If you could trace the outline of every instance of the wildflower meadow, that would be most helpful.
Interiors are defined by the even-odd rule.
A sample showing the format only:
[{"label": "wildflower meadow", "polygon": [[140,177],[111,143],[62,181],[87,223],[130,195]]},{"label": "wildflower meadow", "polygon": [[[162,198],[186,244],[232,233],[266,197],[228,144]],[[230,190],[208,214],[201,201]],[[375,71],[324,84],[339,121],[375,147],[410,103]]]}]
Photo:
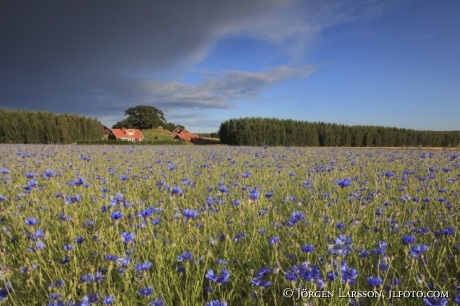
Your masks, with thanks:
[{"label": "wildflower meadow", "polygon": [[0,304],[13,305],[268,305],[460,305],[460,236],[458,232],[459,217],[460,175],[458,150],[313,148],[203,146],[105,146],[0,145]]}]

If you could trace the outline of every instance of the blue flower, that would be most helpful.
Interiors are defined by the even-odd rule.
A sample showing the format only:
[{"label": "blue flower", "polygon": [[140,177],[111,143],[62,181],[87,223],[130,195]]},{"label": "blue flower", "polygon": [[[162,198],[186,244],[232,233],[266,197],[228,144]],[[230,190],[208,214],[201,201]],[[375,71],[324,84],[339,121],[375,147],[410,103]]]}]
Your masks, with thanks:
[{"label": "blue flower", "polygon": [[342,222],[338,222],[340,223],[337,223],[335,227],[337,228],[335,229],[340,229],[344,228],[345,224]]},{"label": "blue flower", "polygon": [[368,250],[364,249],[358,249],[358,256],[364,258],[368,257],[370,256],[370,252]]},{"label": "blue flower", "polygon": [[424,298],[423,300],[426,306],[445,306],[448,304],[448,300],[445,298],[438,297],[440,298],[429,297],[431,298]]},{"label": "blue flower", "polygon": [[176,187],[172,188],[170,192],[172,196],[173,195],[180,195],[178,196],[182,195],[182,189],[179,187]]},{"label": "blue flower", "polygon": [[68,245],[64,245],[63,248],[64,251],[69,251],[73,250],[73,245],[71,244],[66,244]]},{"label": "blue flower", "polygon": [[383,280],[381,278],[372,276],[368,276],[370,277],[366,277],[368,278],[366,279],[368,284],[374,287],[379,286],[382,284]]},{"label": "blue flower", "polygon": [[115,302],[115,297],[113,296],[105,296],[107,297],[102,297],[101,301],[103,305],[110,305]]},{"label": "blue flower", "polygon": [[49,285],[49,288],[61,288],[65,285],[65,281],[63,280],[57,280],[55,281]]},{"label": "blue flower", "polygon": [[379,241],[381,242],[377,242],[376,245],[379,248],[373,248],[372,250],[375,254],[379,255],[383,255],[386,251],[387,243],[383,241]]},{"label": "blue flower", "polygon": [[385,172],[384,175],[386,178],[389,178],[394,176],[395,175],[391,172]]},{"label": "blue flower", "polygon": [[150,286],[148,287],[144,287],[140,289],[139,289],[138,293],[142,296],[148,296],[152,294],[153,294],[154,291],[152,287]]},{"label": "blue flower", "polygon": [[9,173],[11,171],[9,169],[5,168],[0,168],[0,173],[5,174]]},{"label": "blue flower", "polygon": [[236,200],[232,202],[233,207],[234,206],[236,206],[240,205],[241,201],[240,203],[240,200]]},{"label": "blue flower", "polygon": [[43,242],[39,241],[40,242],[37,242],[34,249],[37,251],[41,251],[45,248],[45,244]]},{"label": "blue flower", "polygon": [[166,306],[166,305],[163,300],[164,299],[158,298],[154,300],[149,303],[150,306]]},{"label": "blue flower", "polygon": [[145,210],[138,213],[138,217],[139,216],[143,218],[149,218],[153,213],[153,209],[149,208]]},{"label": "blue flower", "polygon": [[11,284],[8,282],[6,282],[6,288],[0,288],[0,302],[6,299],[8,295],[8,293],[12,292]]},{"label": "blue flower", "polygon": [[85,179],[83,178],[79,178],[75,180],[68,183],[71,186],[79,186],[84,185]]},{"label": "blue flower", "polygon": [[123,213],[119,211],[116,211],[112,212],[110,216],[115,220],[117,220],[123,217]]},{"label": "blue flower", "polygon": [[[244,232],[240,232],[238,233],[237,233],[233,239],[233,242],[237,242],[241,240],[245,237],[246,234]],[[225,240],[225,235],[224,238]],[[223,240],[222,238],[221,240]]]},{"label": "blue flower", "polygon": [[214,282],[221,284],[228,282],[229,282],[230,272],[227,270],[223,268],[221,274],[215,274],[213,270],[208,270],[205,276],[209,281]]},{"label": "blue flower", "polygon": [[252,201],[254,201],[258,199],[260,195],[259,194],[258,192],[251,192],[249,196],[249,199]]},{"label": "blue flower", "polygon": [[25,177],[29,179],[29,180],[34,178],[35,177],[35,173],[33,172],[29,172],[31,173],[25,173]]},{"label": "blue flower", "polygon": [[187,251],[183,253],[179,255],[178,254],[177,261],[181,262],[179,261],[185,261],[192,260],[193,258],[193,254],[189,251]]},{"label": "blue flower", "polygon": [[142,271],[142,272],[147,270],[152,266],[151,262],[147,261],[147,262],[140,263],[135,265],[134,268],[134,269],[138,271]]},{"label": "blue flower", "polygon": [[264,277],[270,273],[271,271],[270,267],[264,266],[255,273],[255,277],[251,279],[251,284],[254,286],[264,287],[264,288],[272,285],[273,284],[269,281],[266,281],[262,279]]},{"label": "blue flower", "polygon": [[186,222],[190,219],[198,217],[198,215],[199,215],[197,211],[189,209],[184,209],[183,211],[184,221]]},{"label": "blue flower", "polygon": [[315,249],[313,245],[302,245],[301,248],[302,251],[306,253],[313,252]]},{"label": "blue flower", "polygon": [[291,213],[291,216],[289,220],[290,221],[295,224],[298,222],[303,220],[305,216],[305,213],[299,211],[295,211]]},{"label": "blue flower", "polygon": [[347,262],[343,260],[341,263],[342,279],[342,284],[346,284],[353,285],[355,284],[358,276],[358,272],[356,269],[350,268],[348,266]]},{"label": "blue flower", "polygon": [[64,203],[67,204],[65,205],[75,203],[81,200],[81,198],[80,194],[76,194],[75,197],[70,196],[66,195],[65,194],[65,199],[68,200]]},{"label": "blue flower", "polygon": [[58,300],[63,296],[60,295],[51,293],[50,295],[50,299]]},{"label": "blue flower", "polygon": [[64,259],[60,260],[60,264],[65,264],[69,262],[70,262],[70,257],[68,256],[67,255]]},{"label": "blue flower", "polygon": [[415,237],[409,234],[404,236],[401,239],[401,241],[405,244],[409,244],[414,243],[416,239],[415,238]]},{"label": "blue flower", "polygon": [[80,279],[83,282],[101,282],[104,278],[105,276],[99,271],[94,274],[89,273],[86,275],[81,276]]},{"label": "blue flower", "polygon": [[135,237],[136,233],[131,233],[123,232],[121,235],[122,239],[124,244],[133,243],[134,241],[134,235]]},{"label": "blue flower", "polygon": [[33,218],[29,218],[25,219],[25,224],[31,226],[35,225],[37,222],[37,220],[36,219],[32,217]]},{"label": "blue flower", "polygon": [[344,234],[340,234],[342,235],[339,235],[334,244],[328,246],[328,253],[335,256],[344,256],[348,254],[348,252],[350,252],[352,248],[351,247],[352,239],[348,236]]},{"label": "blue flower", "polygon": [[44,176],[48,178],[48,179],[54,176],[54,170],[49,170],[51,169],[47,170],[44,172]]},{"label": "blue flower", "polygon": [[257,286],[265,288],[272,285],[273,284],[269,281],[265,281],[259,278],[252,278],[251,283],[251,285],[256,286]]},{"label": "blue flower", "polygon": [[335,182],[336,185],[341,187],[342,188],[347,187],[351,185],[351,180],[346,178],[345,179],[341,179]]},{"label": "blue flower", "polygon": [[428,248],[429,247],[423,244],[418,244],[420,245],[413,245],[410,250],[410,256],[413,258],[420,258],[421,254],[427,252]]},{"label": "blue flower", "polygon": [[206,303],[205,306],[227,306],[228,304],[226,302],[217,300],[213,300],[211,301]]},{"label": "blue flower", "polygon": [[269,239],[269,244],[272,245],[277,244],[275,243],[279,242],[280,238],[277,236],[273,237]]},{"label": "blue flower", "polygon": [[152,219],[150,223],[153,225],[158,225],[162,220],[162,218],[154,218],[156,219]]},{"label": "blue flower", "polygon": [[[82,298],[82,302],[81,305],[84,306],[92,304],[97,304],[99,300],[98,295],[97,293],[91,293],[87,295],[86,295]],[[78,303],[77,305],[79,305]]]}]

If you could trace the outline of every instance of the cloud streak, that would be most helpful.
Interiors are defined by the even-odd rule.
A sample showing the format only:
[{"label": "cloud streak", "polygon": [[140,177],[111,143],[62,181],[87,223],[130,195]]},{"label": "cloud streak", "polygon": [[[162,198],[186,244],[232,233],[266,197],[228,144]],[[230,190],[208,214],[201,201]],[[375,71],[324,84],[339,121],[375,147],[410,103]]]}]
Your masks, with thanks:
[{"label": "cloud streak", "polygon": [[133,77],[127,78],[114,78],[110,81],[101,83],[96,87],[92,89],[93,98],[100,101],[121,99],[132,104],[154,105],[166,111],[173,109],[206,109],[210,108],[221,109],[231,109],[237,106],[231,101],[238,100],[245,100],[256,101],[259,94],[279,84],[293,80],[307,77],[314,71],[313,67],[308,66],[297,68],[280,66],[260,72],[238,71],[220,71],[205,75],[201,83],[195,86],[177,82],[165,82],[144,78]]}]

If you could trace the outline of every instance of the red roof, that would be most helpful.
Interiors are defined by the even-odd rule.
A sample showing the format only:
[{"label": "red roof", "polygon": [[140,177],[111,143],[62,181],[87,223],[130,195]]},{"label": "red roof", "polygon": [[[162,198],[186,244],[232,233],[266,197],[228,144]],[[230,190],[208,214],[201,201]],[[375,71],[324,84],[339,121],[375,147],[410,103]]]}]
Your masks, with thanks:
[{"label": "red roof", "polygon": [[111,129],[116,138],[125,139],[130,139],[143,140],[144,137],[143,136],[141,132],[137,129]]},{"label": "red roof", "polygon": [[197,139],[200,137],[196,134],[177,134],[176,137],[178,137],[182,139]]}]

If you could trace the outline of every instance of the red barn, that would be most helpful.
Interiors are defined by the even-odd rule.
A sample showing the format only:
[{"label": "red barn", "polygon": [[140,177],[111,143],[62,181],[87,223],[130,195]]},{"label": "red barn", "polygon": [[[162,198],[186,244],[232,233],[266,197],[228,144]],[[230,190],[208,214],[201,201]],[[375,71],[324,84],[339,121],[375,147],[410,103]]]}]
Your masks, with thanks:
[{"label": "red barn", "polygon": [[184,128],[180,127],[177,127],[171,131],[174,133],[179,134],[190,134],[190,132]]},{"label": "red barn", "polygon": [[174,140],[178,140],[183,139],[188,143],[195,142],[199,141],[199,136],[196,134],[177,134],[174,138]]},{"label": "red barn", "polygon": [[111,140],[118,140],[137,141],[141,141],[145,138],[144,137],[141,132],[137,129],[129,129],[124,128],[120,129],[111,129],[108,135],[108,139]]},{"label": "red barn", "polygon": [[110,131],[111,130],[107,127],[103,125],[102,127],[103,127],[104,134],[107,135]]}]

